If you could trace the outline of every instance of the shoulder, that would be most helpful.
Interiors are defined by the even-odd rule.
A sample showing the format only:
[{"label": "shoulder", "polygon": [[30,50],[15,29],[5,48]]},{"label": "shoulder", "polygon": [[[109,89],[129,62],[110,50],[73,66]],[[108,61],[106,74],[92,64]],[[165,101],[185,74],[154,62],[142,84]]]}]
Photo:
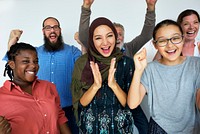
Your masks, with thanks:
[{"label": "shoulder", "polygon": [[192,56],[188,56],[187,58],[186,56],[186,61],[187,61],[200,65],[200,57]]},{"label": "shoulder", "polygon": [[40,86],[45,86],[43,87],[47,86],[55,88],[56,87],[55,84],[52,83],[46,80],[37,79],[38,83]]},{"label": "shoulder", "polygon": [[154,70],[159,68],[163,66],[165,65],[163,65],[156,60],[153,61],[149,62],[148,61],[147,68],[146,66],[145,71],[150,70]]},{"label": "shoulder", "polygon": [[35,47],[37,50],[45,48],[44,47],[44,45],[40,45],[42,46],[37,46]]},{"label": "shoulder", "polygon": [[67,48],[74,49],[78,49],[79,51],[79,48],[74,45],[64,43],[64,47]]},{"label": "shoulder", "polygon": [[76,60],[76,64],[82,64],[83,66],[83,63],[86,63],[88,59],[88,54],[87,53],[82,55]]},{"label": "shoulder", "polygon": [[64,51],[71,51],[73,53],[79,53],[77,54],[81,55],[81,52],[79,48],[73,45],[67,44],[64,43]]},{"label": "shoulder", "polygon": [[124,66],[125,67],[129,66],[133,67],[134,65],[133,66],[134,63],[132,58],[125,56],[124,56],[119,60],[118,64],[120,67]]}]

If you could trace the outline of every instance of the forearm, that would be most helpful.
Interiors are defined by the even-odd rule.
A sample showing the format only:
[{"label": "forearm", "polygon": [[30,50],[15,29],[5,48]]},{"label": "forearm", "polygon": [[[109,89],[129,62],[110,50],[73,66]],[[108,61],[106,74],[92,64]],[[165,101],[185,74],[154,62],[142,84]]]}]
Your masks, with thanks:
[{"label": "forearm", "polygon": [[111,88],[119,101],[123,107],[125,107],[127,98],[127,94],[122,90],[120,86],[116,83],[112,88],[111,86]]},{"label": "forearm", "polygon": [[98,87],[94,86],[94,83],[83,95],[80,100],[81,105],[86,106],[90,103],[96,94],[99,89]]},{"label": "forearm", "polygon": [[126,50],[125,54],[130,57],[132,58],[134,54],[138,52],[152,37],[154,26],[155,28],[155,21],[156,23],[155,16],[155,11],[148,11],[147,9],[147,11],[143,27],[141,32],[138,36],[134,38],[129,42],[125,43],[125,45],[124,46]]},{"label": "forearm", "polygon": [[89,28],[90,20],[91,10],[82,6],[81,9],[81,13],[79,25],[79,39],[86,48],[88,48],[88,42],[89,32]]},{"label": "forearm", "polygon": [[134,74],[129,90],[127,99],[127,103],[131,109],[133,109],[137,107],[141,102],[143,98],[142,95],[140,88],[141,87],[140,80],[141,82],[142,73],[135,71]]},{"label": "forearm", "polygon": [[196,97],[196,103],[199,110],[200,110],[200,89],[198,89]]},{"label": "forearm", "polygon": [[62,124],[58,127],[60,127],[60,133],[63,134],[71,134],[71,132],[67,124],[68,123],[63,123],[65,124]]},{"label": "forearm", "polygon": [[156,19],[155,11],[149,11],[147,10],[145,17],[145,19],[143,27],[141,32],[140,35],[135,38],[136,41],[139,42],[144,45],[145,44],[152,38],[154,27],[155,27]]}]

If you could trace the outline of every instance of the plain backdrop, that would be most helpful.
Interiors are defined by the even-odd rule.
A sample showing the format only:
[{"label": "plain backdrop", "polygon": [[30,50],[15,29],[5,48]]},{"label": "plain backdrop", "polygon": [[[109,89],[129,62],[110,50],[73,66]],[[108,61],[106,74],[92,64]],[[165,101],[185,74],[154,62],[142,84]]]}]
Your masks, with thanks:
[{"label": "plain backdrop", "polygon": [[[74,45],[80,48],[74,39],[74,34],[78,29],[81,7],[83,0],[0,0],[0,43],[1,49],[0,56],[2,60],[7,50],[7,44],[10,32],[13,29],[19,29],[23,30],[23,34],[21,37],[20,42],[26,42],[31,44],[35,46],[43,45],[42,23],[44,19],[50,16],[56,17],[60,22],[62,31],[63,38],[66,44]],[[120,23],[124,25],[125,29],[125,41],[130,41],[140,33],[143,25],[146,11],[146,4],[145,0],[95,0],[92,6],[92,10],[91,21],[97,17],[103,16],[109,18],[111,21]],[[200,0],[157,0],[156,9],[156,23],[157,23],[164,19],[171,19],[176,20],[179,13],[186,9],[195,9],[200,15]],[[147,49],[148,61],[151,61],[155,53],[155,50],[152,45],[150,40],[145,46]],[[1,60],[0,61],[0,85],[2,85],[5,80],[10,78],[6,77],[3,77],[4,67],[6,62]],[[197,37],[200,38],[200,36]]]}]

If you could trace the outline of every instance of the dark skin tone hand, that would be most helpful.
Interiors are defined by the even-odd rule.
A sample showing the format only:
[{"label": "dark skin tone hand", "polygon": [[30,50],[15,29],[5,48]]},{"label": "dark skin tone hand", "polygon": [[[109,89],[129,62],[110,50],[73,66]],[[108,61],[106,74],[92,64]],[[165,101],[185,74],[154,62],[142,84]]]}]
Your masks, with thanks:
[{"label": "dark skin tone hand", "polygon": [[11,132],[11,126],[9,122],[2,116],[0,116],[0,134],[10,134]]}]

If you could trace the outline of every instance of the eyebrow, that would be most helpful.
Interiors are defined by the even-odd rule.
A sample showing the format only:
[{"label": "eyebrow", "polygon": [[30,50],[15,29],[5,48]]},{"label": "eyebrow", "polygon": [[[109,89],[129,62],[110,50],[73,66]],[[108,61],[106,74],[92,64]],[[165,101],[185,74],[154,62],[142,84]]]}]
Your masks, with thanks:
[{"label": "eyebrow", "polygon": [[[114,34],[114,32],[110,32],[105,35]],[[94,37],[99,36],[103,36],[101,35],[97,34],[99,35],[94,35]]]}]

